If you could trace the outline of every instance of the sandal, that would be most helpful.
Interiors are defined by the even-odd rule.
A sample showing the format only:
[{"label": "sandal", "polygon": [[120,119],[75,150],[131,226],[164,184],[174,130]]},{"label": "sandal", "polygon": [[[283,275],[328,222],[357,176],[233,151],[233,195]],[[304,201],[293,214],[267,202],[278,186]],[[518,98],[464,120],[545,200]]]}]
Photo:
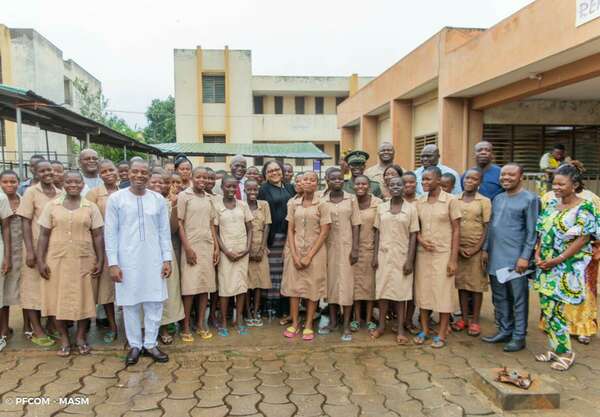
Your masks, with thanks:
[{"label": "sandal", "polygon": [[369,333],[370,337],[374,340],[379,338],[380,337],[384,334],[384,330],[377,328],[376,329],[370,332]]},{"label": "sandal", "polygon": [[85,355],[90,354],[91,350],[91,349],[90,345],[86,342],[82,343],[84,344],[79,344],[77,345],[79,352],[80,355]]},{"label": "sandal", "polygon": [[174,341],[172,336],[168,334],[164,335],[160,335],[159,337],[162,343],[166,345],[169,345],[173,343],[173,341]]},{"label": "sandal", "polygon": [[23,334],[25,338],[30,340],[33,336],[33,332],[31,331],[24,331]]},{"label": "sandal", "polygon": [[318,329],[318,334],[323,336],[328,335],[331,333],[331,329],[327,326],[326,327],[322,327]]},{"label": "sandal", "polygon": [[61,346],[57,352],[57,356],[62,357],[66,357],[70,356],[71,352],[71,347],[69,346]]},{"label": "sandal", "polygon": [[435,336],[432,338],[432,342],[431,347],[436,349],[440,349],[446,347],[446,340],[441,338],[440,336]]},{"label": "sandal", "polygon": [[375,322],[369,321],[367,324],[367,329],[370,331],[375,331],[373,330],[377,329],[377,324]]},{"label": "sandal", "polygon": [[229,336],[229,332],[227,328],[226,327],[222,327],[218,329],[218,335],[222,337],[227,337]]},{"label": "sandal", "polygon": [[299,335],[300,332],[299,329],[298,329],[293,326],[289,326],[291,327],[288,327],[284,330],[283,335],[287,338],[293,338]]},{"label": "sandal", "polygon": [[38,346],[43,347],[49,347],[55,344],[54,340],[47,336],[39,337],[32,336],[30,340],[31,340],[31,342]]},{"label": "sandal", "polygon": [[352,334],[350,333],[344,333],[341,337],[341,341],[344,342],[348,342],[352,341]]},{"label": "sandal", "polygon": [[404,326],[405,330],[409,332],[412,335],[416,335],[420,332],[420,328],[415,326],[412,323],[407,325],[405,324]]},{"label": "sandal", "polygon": [[551,362],[557,360],[558,356],[553,351],[549,351],[544,353],[538,354],[535,355],[535,360],[538,362]]},{"label": "sandal", "polygon": [[292,321],[290,316],[285,316],[280,319],[279,323],[281,326],[285,326],[291,323]]},{"label": "sandal", "polygon": [[181,340],[184,342],[188,343],[192,343],[194,342],[194,338],[192,334],[190,333],[181,333]]},{"label": "sandal", "polygon": [[201,339],[206,340],[212,339],[213,335],[209,330],[197,330],[197,334],[200,335]]},{"label": "sandal", "polygon": [[350,324],[350,329],[352,332],[356,332],[360,329],[361,325],[359,321],[352,321]]},{"label": "sandal", "polygon": [[243,336],[248,334],[248,327],[244,325],[239,325],[237,328],[238,334]]},{"label": "sandal", "polygon": [[481,332],[481,328],[480,324],[476,323],[470,323],[468,329],[468,335],[471,336],[475,337],[479,336]]},{"label": "sandal", "polygon": [[7,344],[7,340],[6,336],[2,336],[1,338],[0,336],[0,352],[4,350],[6,348]]},{"label": "sandal", "polygon": [[425,341],[429,339],[429,336],[427,335],[422,331],[421,331],[413,338],[413,342],[417,345],[422,345],[426,342]]},{"label": "sandal", "polygon": [[466,328],[466,324],[464,320],[462,318],[458,320],[450,326],[453,330],[459,332],[465,329]]},{"label": "sandal", "polygon": [[578,342],[584,345],[586,345],[590,344],[591,340],[592,339],[588,336],[578,336],[577,339]]},{"label": "sandal", "polygon": [[314,340],[315,336],[314,331],[311,329],[307,329],[305,328],[302,333],[302,339],[306,341],[310,341]]},{"label": "sandal", "polygon": [[254,326],[257,327],[262,327],[264,324],[261,318],[259,317],[254,320]]},{"label": "sandal", "polygon": [[117,333],[113,331],[108,331],[103,338],[103,342],[106,344],[110,344],[114,342],[117,338]]},{"label": "sandal", "polygon": [[397,335],[396,340],[397,344],[401,346],[409,345],[410,343],[409,338],[403,335]]},{"label": "sandal", "polygon": [[575,356],[576,356],[574,352],[572,352],[570,357],[564,356],[558,356],[557,354],[556,361],[549,366],[554,370],[561,371],[566,371],[572,366],[575,361]]}]

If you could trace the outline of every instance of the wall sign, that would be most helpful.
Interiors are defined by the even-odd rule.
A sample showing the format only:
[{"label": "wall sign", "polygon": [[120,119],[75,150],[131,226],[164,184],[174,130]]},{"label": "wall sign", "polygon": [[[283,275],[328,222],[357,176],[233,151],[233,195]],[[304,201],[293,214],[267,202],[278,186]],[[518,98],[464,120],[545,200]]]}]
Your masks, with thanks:
[{"label": "wall sign", "polygon": [[600,17],[600,0],[576,0],[576,28],[590,21]]}]

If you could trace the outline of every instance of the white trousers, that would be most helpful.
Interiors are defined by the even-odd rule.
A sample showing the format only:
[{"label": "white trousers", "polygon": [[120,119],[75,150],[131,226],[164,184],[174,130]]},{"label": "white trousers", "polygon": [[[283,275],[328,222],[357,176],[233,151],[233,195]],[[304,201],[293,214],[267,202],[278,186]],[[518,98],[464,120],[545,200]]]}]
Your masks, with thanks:
[{"label": "white trousers", "polygon": [[[151,349],[157,345],[157,340],[163,308],[163,302],[144,302],[139,304],[123,306],[124,323],[127,339],[130,347],[141,349],[143,347],[147,349]],[[143,319],[144,335],[142,340],[142,321]]]}]

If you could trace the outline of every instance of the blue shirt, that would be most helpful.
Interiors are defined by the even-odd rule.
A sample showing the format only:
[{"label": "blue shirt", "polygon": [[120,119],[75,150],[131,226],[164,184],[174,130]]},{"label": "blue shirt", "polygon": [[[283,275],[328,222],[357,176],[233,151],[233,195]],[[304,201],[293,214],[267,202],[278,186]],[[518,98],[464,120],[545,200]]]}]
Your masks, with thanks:
[{"label": "blue shirt", "polygon": [[[459,174],[453,169],[442,164],[438,163],[437,167],[441,170],[442,174],[448,173],[452,174],[455,178],[455,184],[451,194],[456,195],[462,193],[461,180]],[[417,182],[416,191],[416,196],[421,196],[425,194],[425,193],[422,187],[422,176],[425,168],[421,166],[415,172]]]},{"label": "blue shirt", "polygon": [[540,205],[537,195],[525,190],[523,190],[516,194],[512,195],[505,193],[498,194],[492,203],[492,215],[489,225],[488,234],[483,249],[489,253],[488,273],[495,275],[497,270],[508,267],[514,268],[519,258],[530,260],[533,254],[537,238],[536,225]]},{"label": "blue shirt", "polygon": [[[491,164],[491,166],[483,172],[482,179],[478,192],[491,200],[493,200],[496,196],[504,191],[500,183],[500,174],[501,170],[500,166],[495,164]],[[464,188],[464,173],[461,179],[461,183]]]}]

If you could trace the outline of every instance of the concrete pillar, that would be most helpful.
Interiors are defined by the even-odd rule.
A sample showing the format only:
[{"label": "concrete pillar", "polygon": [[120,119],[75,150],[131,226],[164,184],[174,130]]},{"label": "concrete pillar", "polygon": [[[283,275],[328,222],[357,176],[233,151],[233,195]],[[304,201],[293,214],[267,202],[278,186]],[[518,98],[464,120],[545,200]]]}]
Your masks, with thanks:
[{"label": "concrete pillar", "polygon": [[412,156],[414,152],[414,147],[412,133],[412,100],[392,100],[390,103],[390,114],[391,122],[392,142],[395,149],[395,162],[405,169],[414,169]]},{"label": "concrete pillar", "polygon": [[474,149],[475,145],[483,139],[483,111],[473,110],[469,110],[468,129],[468,149],[467,164],[469,168],[475,166],[475,156]]},{"label": "concrete pillar", "polygon": [[377,137],[377,116],[362,116],[360,122],[360,144],[358,144],[357,149],[361,149],[368,153],[370,157],[365,166],[369,167],[377,163],[378,158],[377,157],[378,146]]},{"label": "concrete pillar", "polygon": [[[354,138],[354,127],[342,127],[341,130],[340,146],[340,150],[342,154],[346,152],[350,149],[355,149]],[[335,161],[336,165],[338,161]]]},{"label": "concrete pillar", "polygon": [[441,163],[455,169],[460,173],[466,169],[468,140],[468,117],[469,111],[467,99],[457,98],[441,98],[439,101],[439,118],[440,122],[438,142],[441,156]]}]

